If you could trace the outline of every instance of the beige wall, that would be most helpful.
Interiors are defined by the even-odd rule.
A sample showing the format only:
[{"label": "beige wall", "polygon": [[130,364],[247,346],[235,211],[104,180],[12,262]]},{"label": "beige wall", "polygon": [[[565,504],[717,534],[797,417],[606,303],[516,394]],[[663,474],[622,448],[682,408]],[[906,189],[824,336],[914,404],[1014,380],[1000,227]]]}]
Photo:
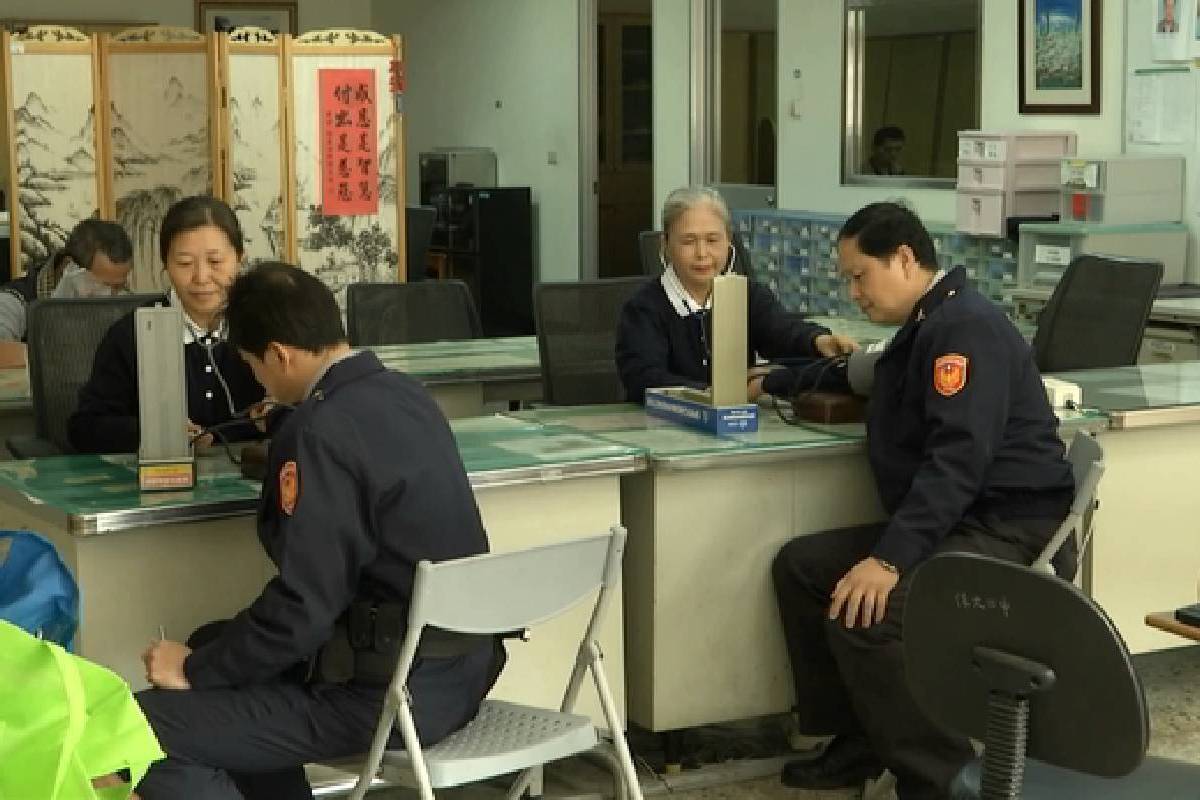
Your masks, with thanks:
[{"label": "beige wall", "polygon": [[405,37],[408,86],[405,97],[409,202],[418,203],[418,153],[440,146],[482,146],[495,150],[500,185],[531,186],[534,204],[534,262],[542,281],[578,280],[580,259],[579,96],[578,60],[579,22],[576,3],[562,0],[374,0],[374,26],[383,33],[399,33]]},{"label": "beige wall", "polygon": [[[954,191],[922,189],[900,190],[841,186],[842,34],[842,3],[831,0],[779,0],[779,106],[782,112],[779,128],[779,204],[780,208],[848,213],[870,202],[903,194],[922,216],[932,221],[954,221]],[[1124,2],[1104,3],[1103,38],[1102,114],[1086,116],[1040,115],[1021,116],[1017,110],[1017,17],[1013,0],[983,0],[981,124],[984,128],[1068,129],[1078,131],[1080,153],[1112,153],[1121,152],[1123,94]],[[799,101],[801,113],[797,119],[790,112],[793,101]]]}]

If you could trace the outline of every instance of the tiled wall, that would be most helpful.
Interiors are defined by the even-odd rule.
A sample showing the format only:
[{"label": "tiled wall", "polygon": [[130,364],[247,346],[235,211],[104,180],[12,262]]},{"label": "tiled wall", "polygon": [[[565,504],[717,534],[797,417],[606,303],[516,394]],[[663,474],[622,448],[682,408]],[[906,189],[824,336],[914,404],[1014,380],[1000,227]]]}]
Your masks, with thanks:
[{"label": "tiled wall", "polygon": [[[734,227],[750,255],[751,277],[770,286],[787,309],[814,315],[858,318],[862,316],[856,305],[849,300],[845,283],[839,276],[836,251],[836,235],[847,217],[811,212],[764,210],[734,210]],[[1017,248],[1007,240],[976,237],[955,232],[951,224],[928,224],[942,268],[964,265],[977,290],[1002,305],[1011,317],[1014,311],[1012,293],[1017,284]]]}]

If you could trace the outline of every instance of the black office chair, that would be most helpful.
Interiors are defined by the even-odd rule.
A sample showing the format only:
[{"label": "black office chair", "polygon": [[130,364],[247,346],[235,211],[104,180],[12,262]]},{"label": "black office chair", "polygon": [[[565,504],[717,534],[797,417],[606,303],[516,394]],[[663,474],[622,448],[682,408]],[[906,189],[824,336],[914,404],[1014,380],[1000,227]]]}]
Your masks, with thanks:
[{"label": "black office chair", "polygon": [[162,296],[133,294],[111,297],[87,298],[45,298],[34,302],[28,307],[27,337],[30,384],[35,423],[35,436],[18,435],[7,438],[6,445],[15,458],[28,458],[54,455],[73,452],[67,437],[67,422],[78,406],[79,392],[90,376],[97,347],[108,329],[121,317]]},{"label": "black office chair", "polygon": [[1069,800],[1164,800],[1200,797],[1200,766],[1145,756],[1150,727],[1143,691],[1124,643],[1106,613],[1073,585],[1043,571],[977,554],[942,554],[921,565],[913,576],[904,614],[904,654],[910,686],[920,707],[937,723],[984,742],[984,755],[958,774],[950,795],[955,800],[1014,798]]},{"label": "black office chair", "polygon": [[621,308],[629,298],[648,279],[637,276],[578,282],[537,284],[534,291],[535,322],[543,381],[543,400],[553,405],[574,405],[624,402],[625,394],[615,363],[616,330]]},{"label": "black office chair", "polygon": [[641,231],[638,237],[639,252],[643,276],[657,276],[661,274],[663,267],[660,259],[662,232],[658,231]]},{"label": "black office chair", "polygon": [[347,319],[350,344],[354,346],[401,344],[480,338],[483,334],[480,319],[468,287],[458,280],[429,280],[413,283],[355,283],[347,287]]},{"label": "black office chair", "polygon": [[426,263],[427,255],[432,239],[437,210],[429,206],[408,206],[405,210],[406,238],[406,266],[408,282],[417,282],[426,279]]},{"label": "black office chair", "polygon": [[1163,275],[1163,264],[1158,262],[1082,254],[1073,260],[1062,275],[1041,315],[1033,341],[1036,364],[1043,373],[1079,369],[1128,366],[1136,363],[1147,321]]}]

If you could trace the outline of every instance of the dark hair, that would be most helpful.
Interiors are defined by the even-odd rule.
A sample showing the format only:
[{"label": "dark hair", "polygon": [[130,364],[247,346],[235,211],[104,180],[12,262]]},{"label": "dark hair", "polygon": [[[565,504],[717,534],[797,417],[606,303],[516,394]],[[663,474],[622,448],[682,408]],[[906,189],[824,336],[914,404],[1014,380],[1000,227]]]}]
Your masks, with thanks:
[{"label": "dark hair", "polygon": [[241,226],[233,210],[223,201],[207,195],[196,195],[179,200],[169,208],[163,220],[160,232],[160,255],[164,264],[166,263],[171,242],[179,234],[212,225],[224,232],[240,258],[244,253],[244,244]]},{"label": "dark hair", "polygon": [[280,262],[262,262],[235,280],[229,290],[224,315],[228,328],[228,340],[235,348],[262,358],[270,341],[292,346],[314,353],[347,341],[340,311],[333,293],[317,278],[296,267]]},{"label": "dark hair", "polygon": [[78,223],[71,231],[64,245],[63,253],[68,256],[81,268],[90,269],[97,252],[102,252],[115,264],[128,263],[134,258],[132,244],[125,230],[117,223],[89,218]]},{"label": "dark hair", "polygon": [[877,147],[889,140],[897,140],[904,141],[906,137],[901,127],[889,125],[880,128],[875,131],[872,141],[872,146]]},{"label": "dark hair", "polygon": [[838,240],[853,239],[864,254],[876,258],[886,258],[892,256],[902,244],[910,247],[921,266],[929,270],[936,270],[938,266],[937,254],[928,231],[918,217],[908,208],[893,202],[878,202],[863,207],[849,218],[839,231]]}]

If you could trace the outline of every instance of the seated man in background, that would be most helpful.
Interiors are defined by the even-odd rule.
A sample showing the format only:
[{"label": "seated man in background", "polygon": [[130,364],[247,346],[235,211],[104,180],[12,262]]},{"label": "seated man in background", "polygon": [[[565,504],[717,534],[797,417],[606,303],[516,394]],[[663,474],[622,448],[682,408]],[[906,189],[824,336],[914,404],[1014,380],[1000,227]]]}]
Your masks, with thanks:
[{"label": "seated man in background", "polygon": [[[785,546],[774,561],[773,576],[795,683],[798,719],[805,735],[836,735],[820,759],[786,765],[783,783],[798,788],[825,789],[854,786],[888,768],[897,776],[900,800],[945,797],[953,777],[975,754],[968,740],[936,725],[919,710],[906,683],[901,622],[912,571],[932,554],[948,551],[979,553],[1028,565],[1041,553],[1068,512],[1074,493],[1073,475],[1029,345],[1001,309],[970,286],[963,267],[939,271],[932,239],[912,211],[892,203],[875,203],[856,212],[839,231],[838,259],[852,298],[872,322],[901,325],[874,365],[866,422],[868,459],[887,520],[883,522],[798,537]],[[785,369],[754,380],[750,393],[791,394],[795,379]],[[1060,575],[1070,578],[1076,566],[1073,539],[1054,561]]]},{"label": "seated man in background", "polygon": [[[316,277],[285,264],[267,263],[238,278],[230,287],[225,315],[229,339],[271,397],[295,409],[276,411],[257,525],[260,542],[279,571],[249,606],[225,624],[208,626],[187,645],[169,641],[155,641],[143,656],[152,688],[136,695],[168,758],[155,764],[136,789],[143,800],[295,800],[312,798],[302,767],[306,763],[358,755],[368,750],[404,636],[416,566],[420,560],[442,561],[484,553],[489,548],[477,505],[448,423],[427,391],[413,378],[386,369],[373,353],[350,350],[334,294]],[[461,641],[418,659],[408,679],[420,741],[432,745],[470,721],[500,672],[504,651],[491,636]]]},{"label": "seated man in background", "polygon": [[45,297],[82,297],[107,296],[128,293],[127,283],[133,256],[132,243],[123,228],[116,223],[92,218],[81,221],[70,233],[62,250],[54,254],[43,264],[30,270],[23,276],[0,287],[0,366],[15,366],[25,364],[24,342],[26,336],[28,304]]},{"label": "seated man in background", "polygon": [[876,175],[903,175],[904,171],[901,158],[906,139],[905,135],[902,129],[896,126],[886,126],[878,129],[875,133],[872,140],[872,151],[868,161],[869,173]]}]

